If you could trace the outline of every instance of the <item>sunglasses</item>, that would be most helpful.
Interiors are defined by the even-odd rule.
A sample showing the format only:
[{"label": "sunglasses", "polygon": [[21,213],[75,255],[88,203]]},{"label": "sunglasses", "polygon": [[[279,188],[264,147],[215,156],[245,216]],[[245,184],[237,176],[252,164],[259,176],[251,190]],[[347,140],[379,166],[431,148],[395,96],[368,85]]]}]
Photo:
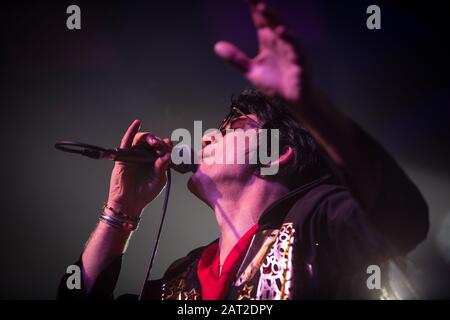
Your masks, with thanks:
[{"label": "sunglasses", "polygon": [[264,127],[257,121],[253,119],[236,107],[232,107],[230,112],[224,119],[219,126],[218,129],[224,137],[227,129],[244,129],[250,123],[253,127],[258,128]]}]

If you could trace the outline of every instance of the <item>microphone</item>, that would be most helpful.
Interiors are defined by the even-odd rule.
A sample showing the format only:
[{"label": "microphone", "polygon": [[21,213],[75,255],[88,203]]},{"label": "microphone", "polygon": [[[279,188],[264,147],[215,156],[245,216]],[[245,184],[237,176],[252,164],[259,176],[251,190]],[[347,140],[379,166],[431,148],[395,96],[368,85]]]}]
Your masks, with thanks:
[{"label": "microphone", "polygon": [[[120,162],[143,164],[147,163],[150,164],[154,163],[158,157],[157,153],[149,146],[144,147],[138,146],[134,146],[130,148],[120,148],[108,149],[101,147],[75,141],[60,141],[54,144],[56,149],[66,152],[78,154],[94,159],[101,160],[122,161]],[[197,166],[194,161],[195,152],[188,146],[184,144],[182,145],[178,145],[173,148],[172,153],[176,152],[182,159],[185,152],[191,155],[189,158],[191,163],[170,164],[170,168],[172,168],[176,171],[183,174],[189,172],[195,172]]]}]

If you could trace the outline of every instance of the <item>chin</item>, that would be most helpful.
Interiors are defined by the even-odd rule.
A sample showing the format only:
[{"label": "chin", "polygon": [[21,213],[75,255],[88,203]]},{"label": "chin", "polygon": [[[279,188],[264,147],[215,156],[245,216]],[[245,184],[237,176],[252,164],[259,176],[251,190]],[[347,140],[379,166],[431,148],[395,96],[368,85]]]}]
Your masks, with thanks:
[{"label": "chin", "polygon": [[197,196],[198,196],[204,192],[201,191],[205,189],[205,183],[207,179],[206,175],[200,166],[199,166],[197,170],[192,174],[187,183],[187,186],[190,191]]},{"label": "chin", "polygon": [[199,199],[206,204],[211,207],[208,200],[207,195],[205,192],[205,186],[203,185],[201,180],[197,174],[198,173],[194,173],[189,179],[187,183],[188,190]]},{"label": "chin", "polygon": [[217,192],[216,185],[214,182],[214,170],[205,170],[207,166],[200,165],[197,170],[189,179],[187,183],[188,190],[197,197],[209,206],[211,207],[210,200],[217,196]]}]

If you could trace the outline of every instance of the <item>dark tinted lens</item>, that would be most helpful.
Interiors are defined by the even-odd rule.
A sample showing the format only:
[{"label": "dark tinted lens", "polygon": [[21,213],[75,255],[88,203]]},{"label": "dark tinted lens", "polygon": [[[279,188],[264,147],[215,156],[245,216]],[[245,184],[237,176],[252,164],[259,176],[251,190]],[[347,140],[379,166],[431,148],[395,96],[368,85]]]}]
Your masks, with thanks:
[{"label": "dark tinted lens", "polygon": [[221,135],[225,135],[226,131],[226,127],[233,119],[234,118],[238,117],[239,115],[235,110],[235,108],[233,108],[233,110],[229,112],[229,113],[221,123],[219,126],[219,131],[223,134]]}]

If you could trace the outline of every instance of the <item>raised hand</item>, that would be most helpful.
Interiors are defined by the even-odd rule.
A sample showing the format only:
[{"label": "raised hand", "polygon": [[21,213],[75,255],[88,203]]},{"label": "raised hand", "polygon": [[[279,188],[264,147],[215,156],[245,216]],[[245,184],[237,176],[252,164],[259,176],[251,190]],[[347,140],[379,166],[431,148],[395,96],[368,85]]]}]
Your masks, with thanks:
[{"label": "raised hand", "polygon": [[305,74],[304,69],[300,64],[299,53],[294,39],[289,35],[285,25],[284,26],[264,1],[253,0],[248,2],[255,27],[256,26],[259,45],[259,52],[254,58],[250,58],[233,44],[223,41],[219,41],[215,46],[215,51],[220,57],[236,66],[253,86],[268,96],[272,97],[276,96],[296,105],[302,97],[305,86]]}]

